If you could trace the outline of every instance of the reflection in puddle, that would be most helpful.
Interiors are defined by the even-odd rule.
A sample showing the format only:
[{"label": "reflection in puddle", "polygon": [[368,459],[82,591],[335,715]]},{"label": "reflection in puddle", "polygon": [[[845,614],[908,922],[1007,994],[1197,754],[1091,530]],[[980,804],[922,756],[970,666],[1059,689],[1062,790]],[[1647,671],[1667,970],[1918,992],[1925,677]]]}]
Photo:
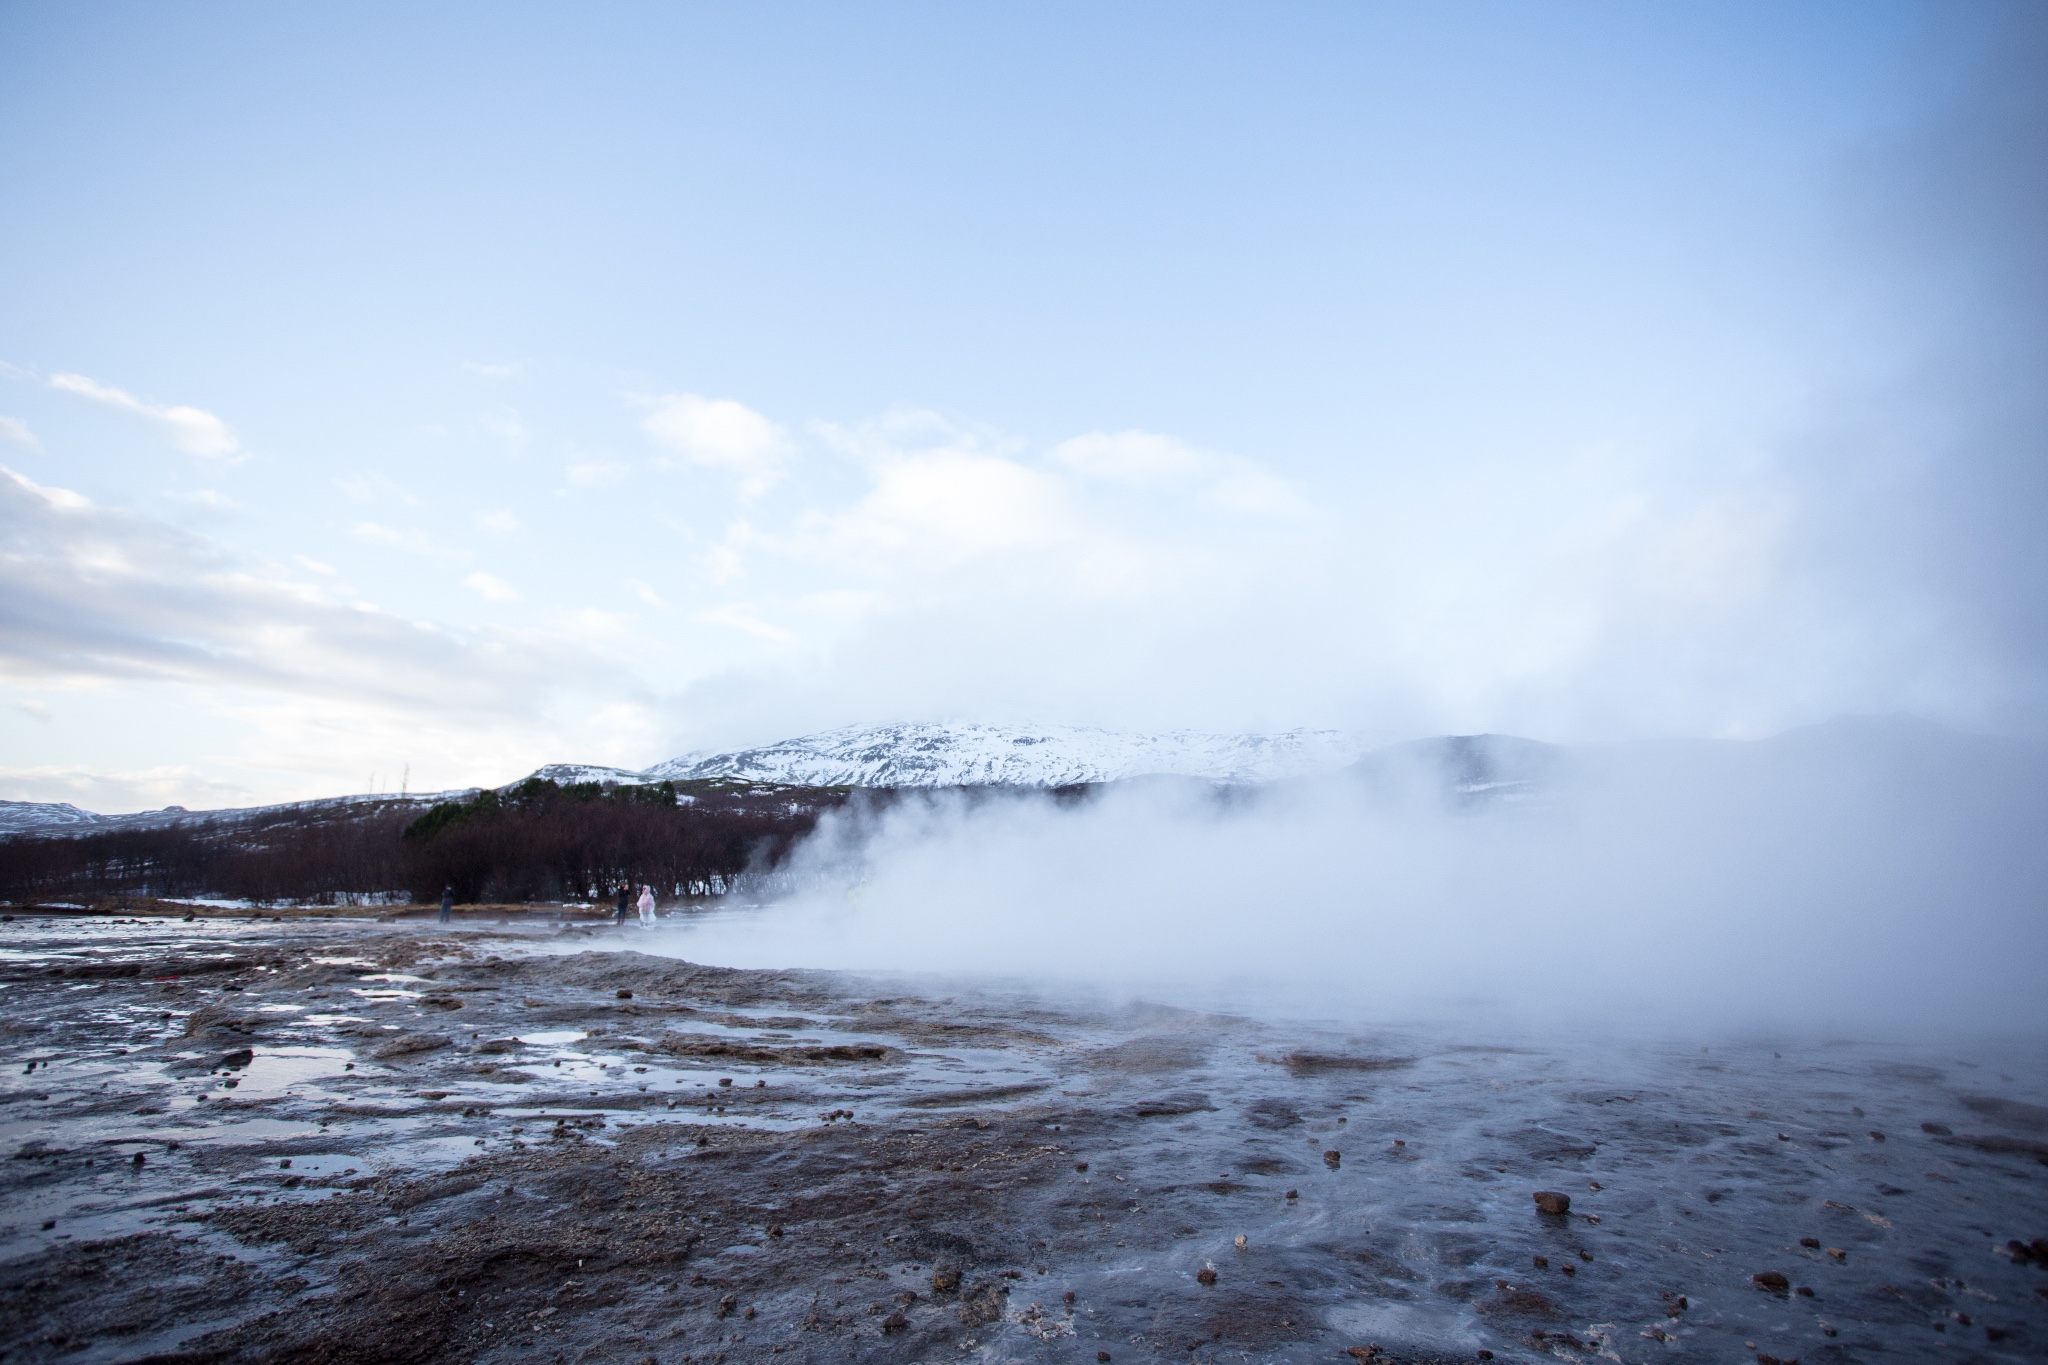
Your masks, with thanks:
[{"label": "reflection in puddle", "polygon": [[238,1071],[240,1098],[280,1094],[292,1088],[324,1078],[342,1075],[354,1057],[348,1049],[337,1047],[258,1048],[252,1060]]}]

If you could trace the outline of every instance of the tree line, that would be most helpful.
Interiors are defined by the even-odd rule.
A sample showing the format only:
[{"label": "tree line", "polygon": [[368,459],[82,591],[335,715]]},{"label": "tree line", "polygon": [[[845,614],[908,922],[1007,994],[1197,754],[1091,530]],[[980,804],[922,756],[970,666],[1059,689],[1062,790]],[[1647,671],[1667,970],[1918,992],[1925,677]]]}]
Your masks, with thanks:
[{"label": "tree line", "polygon": [[563,784],[533,777],[509,789],[485,791],[420,812],[416,804],[381,800],[342,806],[281,808],[231,819],[189,819],[172,825],[74,835],[17,836],[0,842],[0,897],[14,903],[85,901],[118,894],[246,900],[262,904],[357,904],[398,898],[432,902],[450,885],[461,903],[602,899],[620,885],[651,885],[663,899],[716,895],[774,880],[825,811],[848,800],[846,789],[761,787],[733,782],[669,783],[645,787]]}]

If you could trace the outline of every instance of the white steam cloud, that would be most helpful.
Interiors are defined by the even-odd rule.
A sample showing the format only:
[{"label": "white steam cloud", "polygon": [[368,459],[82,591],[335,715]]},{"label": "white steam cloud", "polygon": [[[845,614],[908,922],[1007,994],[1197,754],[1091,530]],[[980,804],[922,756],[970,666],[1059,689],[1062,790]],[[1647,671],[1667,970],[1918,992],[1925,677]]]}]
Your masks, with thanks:
[{"label": "white steam cloud", "polygon": [[1449,782],[1431,749],[1373,772],[1223,800],[1196,784],[1136,782],[1076,805],[1037,796],[972,801],[942,795],[828,823],[804,855],[810,889],[785,905],[688,929],[673,951],[732,965],[815,966],[1081,983],[1255,1010],[1290,1008],[1391,1021],[1442,1018],[1663,1030],[1709,1026],[2016,1031],[2048,984],[2048,920],[2038,908],[2048,873],[2048,822],[2038,798],[2048,754],[1901,721],[1824,726],[1755,744],[1665,744],[1535,752],[1534,783]]}]

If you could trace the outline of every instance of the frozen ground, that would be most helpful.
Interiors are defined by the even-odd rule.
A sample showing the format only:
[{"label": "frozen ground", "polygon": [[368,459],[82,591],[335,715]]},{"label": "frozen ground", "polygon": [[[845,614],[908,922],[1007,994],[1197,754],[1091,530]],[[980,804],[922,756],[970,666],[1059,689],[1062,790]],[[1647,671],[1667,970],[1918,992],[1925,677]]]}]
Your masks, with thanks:
[{"label": "frozen ground", "polygon": [[[1512,1037],[1372,1032],[1145,1005],[1102,1006],[823,973],[724,971],[640,954],[638,931],[42,917],[0,924],[5,1203],[0,1219],[0,1360],[1101,1361],[1575,1360],[2021,1361],[2048,1355],[2048,1269],[2027,1245],[2048,1232],[2048,1078],[2039,1049],[1774,1044],[1538,1047]],[[1569,1195],[1567,1214],[1539,1212],[1537,1190]]]}]

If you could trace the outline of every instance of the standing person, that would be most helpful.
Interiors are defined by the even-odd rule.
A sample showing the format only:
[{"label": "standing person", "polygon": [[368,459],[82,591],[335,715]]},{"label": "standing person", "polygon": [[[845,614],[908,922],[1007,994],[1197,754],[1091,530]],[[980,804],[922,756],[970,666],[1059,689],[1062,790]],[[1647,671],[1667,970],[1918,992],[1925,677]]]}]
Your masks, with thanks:
[{"label": "standing person", "polygon": [[656,902],[650,886],[643,884],[638,901],[639,918],[643,927],[652,928],[656,922]]},{"label": "standing person", "polygon": [[451,922],[455,899],[452,884],[444,885],[444,889],[440,899],[439,922],[444,924]]},{"label": "standing person", "polygon": [[621,882],[618,887],[616,895],[616,924],[622,928],[627,922],[631,903],[631,890],[629,884]]}]

